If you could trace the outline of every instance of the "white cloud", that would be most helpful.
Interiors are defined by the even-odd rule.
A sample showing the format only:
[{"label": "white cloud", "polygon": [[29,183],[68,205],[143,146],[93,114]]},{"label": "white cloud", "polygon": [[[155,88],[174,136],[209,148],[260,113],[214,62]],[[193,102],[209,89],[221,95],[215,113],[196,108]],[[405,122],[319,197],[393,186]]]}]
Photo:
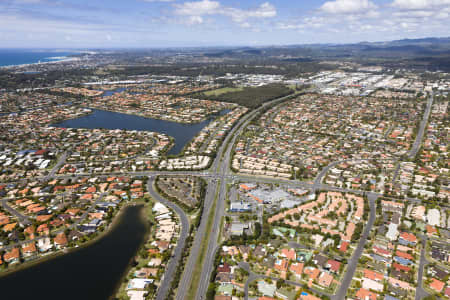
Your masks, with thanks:
[{"label": "white cloud", "polygon": [[16,0],[13,2],[20,4],[32,4],[39,3],[42,1],[40,0]]},{"label": "white cloud", "polygon": [[271,4],[267,2],[266,2],[262,4],[254,11],[249,11],[247,12],[249,17],[268,18],[275,17],[277,14],[276,8]]},{"label": "white cloud", "polygon": [[302,24],[294,24],[279,22],[281,23],[277,23],[276,27],[279,29],[286,30],[290,30],[301,29],[303,28]]},{"label": "white cloud", "polygon": [[448,20],[450,16],[449,17],[449,12],[443,11],[439,12],[438,13],[435,17],[438,19],[447,20]]},{"label": "white cloud", "polygon": [[300,23],[278,23],[277,26],[278,29],[292,30],[313,29],[317,29],[325,27],[327,25],[333,25],[341,22],[340,20],[333,18],[325,18],[321,16],[313,16],[309,17],[304,17]]},{"label": "white cloud", "polygon": [[329,1],[324,3],[319,9],[320,11],[331,14],[342,14],[367,13],[368,11],[376,9],[378,7],[374,3],[368,0],[336,0],[334,1]]},{"label": "white cloud", "polygon": [[391,5],[391,6],[399,9],[408,10],[427,10],[450,5],[450,0],[394,0],[394,1]]},{"label": "white cloud", "polygon": [[190,16],[187,20],[186,24],[191,25],[202,24],[203,22],[203,18],[200,16]]},{"label": "white cloud", "polygon": [[[447,36],[450,25],[450,0],[333,0],[313,1],[316,8],[303,12],[294,4],[291,12],[280,16],[272,0],[260,0],[251,6],[245,1],[240,1],[241,6],[233,5],[239,1],[203,0],[138,0],[143,2],[167,2],[167,5],[161,5],[161,10],[152,12],[149,19],[149,14],[142,14],[143,20],[136,14],[110,13],[81,20],[71,15],[61,16],[61,8],[52,11],[53,7],[48,6],[33,5],[32,9],[21,9],[20,5],[3,5],[23,2],[33,3],[54,4],[54,0],[0,0],[0,38],[2,46],[33,45],[90,45],[94,47],[117,45],[145,45],[150,38],[161,43],[183,40],[194,43],[202,41],[219,44],[231,41],[248,45],[252,39],[261,39],[262,43],[301,43],[332,42],[341,43],[368,40],[373,41],[432,36]],[[259,35],[258,29],[265,31]],[[190,24],[195,27],[186,29]],[[42,10],[42,14],[33,13]],[[229,23],[235,24],[231,29]],[[294,9],[300,12],[297,16]],[[164,24],[169,26],[158,26]]]},{"label": "white cloud", "polygon": [[175,13],[179,15],[192,16],[199,16],[211,14],[215,14],[219,12],[220,4],[220,3],[216,1],[202,0],[203,1],[190,2],[186,2],[182,4],[178,4],[174,6],[176,7]]},{"label": "white cloud", "polygon": [[[64,41],[75,44],[81,41],[86,44],[96,45],[102,45],[102,43],[108,41],[109,32],[114,32],[114,37],[111,35],[111,41],[118,40],[115,35],[128,36],[135,32],[126,30],[122,31],[120,26],[101,24],[79,24],[71,21],[49,20],[14,14],[4,14],[0,11],[0,31],[5,35],[5,39],[2,39],[2,45],[8,46],[18,42],[26,43],[24,45],[37,45],[42,46],[49,42],[55,45]],[[31,32],[33,35],[26,35]],[[23,42],[26,38],[27,42]]]},{"label": "white cloud", "polygon": [[226,15],[232,18],[232,20],[238,23],[244,23],[249,18],[271,18],[276,16],[277,14],[276,8],[268,2],[265,2],[258,7],[254,10],[244,10],[233,8],[225,8],[220,14]]},{"label": "white cloud", "polygon": [[394,12],[393,15],[397,17],[410,18],[425,18],[430,17],[434,15],[434,13],[433,11],[421,10],[416,10],[412,11],[402,11]]},{"label": "white cloud", "polygon": [[407,37],[440,36],[447,36],[449,31],[445,29],[450,27],[450,0],[392,0],[386,5],[376,5],[374,0],[329,0],[315,10],[311,11],[299,18],[278,22],[275,27],[280,30],[291,30],[299,32],[303,31],[316,36],[321,36],[328,40],[334,40],[336,36],[342,37],[342,41],[355,40],[376,40],[401,39]]},{"label": "white cloud", "polygon": [[381,16],[379,15],[381,15],[379,11],[375,10],[371,10],[367,12],[364,16],[368,18],[377,18]]},{"label": "white cloud", "polygon": [[218,1],[202,0],[200,1],[186,2],[182,4],[175,4],[175,15],[187,16],[187,24],[201,24],[203,20],[201,17],[207,15],[220,15],[228,17],[234,22],[238,23],[241,27],[246,28],[252,27],[251,26],[247,19],[256,18],[262,19],[275,17],[277,14],[276,8],[271,4],[267,2],[261,4],[261,5],[254,9],[245,10],[231,7],[223,6]]}]

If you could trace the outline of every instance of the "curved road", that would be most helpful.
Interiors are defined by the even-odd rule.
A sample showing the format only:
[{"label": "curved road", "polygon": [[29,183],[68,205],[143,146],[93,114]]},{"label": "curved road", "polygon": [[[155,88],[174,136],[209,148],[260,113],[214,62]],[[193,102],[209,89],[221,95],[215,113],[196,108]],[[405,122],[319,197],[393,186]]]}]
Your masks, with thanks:
[{"label": "curved road", "polygon": [[[179,239],[172,258],[167,266],[165,274],[157,293],[157,299],[162,300],[166,298],[168,292],[182,254],[189,231],[189,220],[183,210],[175,204],[163,198],[153,189],[154,177],[158,175],[168,174],[173,175],[190,175],[207,177],[209,181],[204,202],[204,208],[201,222],[199,226],[181,279],[178,288],[176,299],[180,300],[185,298],[191,285],[192,274],[195,269],[202,244],[207,244],[206,254],[202,266],[201,276],[196,294],[198,299],[202,299],[206,293],[210,280],[210,275],[214,266],[214,259],[218,246],[218,239],[220,232],[220,223],[225,211],[227,180],[237,178],[242,178],[289,184],[315,190],[323,188],[345,192],[364,192],[331,187],[321,183],[324,175],[329,169],[340,162],[331,163],[321,171],[312,183],[256,177],[252,176],[234,175],[229,172],[231,154],[235,140],[246,126],[259,112],[267,107],[278,103],[300,93],[297,93],[268,102],[243,116],[229,132],[218,150],[217,155],[209,171],[192,171],[172,172],[160,171],[138,172],[127,172],[131,176],[135,175],[149,176],[148,187],[149,194],[156,200],[171,208],[179,215],[181,222],[181,230]],[[347,270],[336,294],[331,299],[344,299],[348,288],[350,284],[371,229],[375,220],[375,200],[381,195],[374,193],[368,193],[370,211],[369,220],[365,227],[360,240],[348,264]],[[409,154],[413,158],[419,150],[431,110],[433,99],[432,94],[428,101],[426,110],[415,142]],[[84,175],[78,174],[56,176],[56,166],[46,179],[51,178],[78,177]],[[214,223],[212,229],[205,226],[211,213],[214,217]],[[64,163],[67,152],[61,156],[57,164]],[[208,242],[203,243],[208,229],[210,233]],[[217,201],[215,210],[212,212],[213,201]],[[248,284],[245,285],[248,293]],[[218,197],[214,199],[217,191]]]},{"label": "curved road", "polygon": [[419,265],[418,276],[415,300],[419,300],[425,297],[429,296],[429,293],[424,290],[423,287],[423,278],[424,268],[428,263],[425,256],[427,237],[425,236],[421,236],[422,242],[422,246],[420,260]]},{"label": "curved road", "polygon": [[159,300],[164,300],[166,297],[168,292],[177,267],[182,255],[187,237],[189,233],[189,221],[185,213],[180,207],[173,203],[167,200],[162,197],[155,191],[153,187],[154,183],[154,178],[151,176],[147,184],[149,193],[151,197],[174,210],[178,215],[181,221],[181,230],[177,245],[171,258],[166,268],[163,279],[161,280],[161,284],[158,289],[156,299]]},{"label": "curved road", "polygon": [[335,161],[329,164],[320,171],[320,172],[316,177],[314,181],[314,188],[317,189],[316,187],[318,186],[322,183],[323,179],[323,178],[330,169],[341,163],[348,162],[361,162],[373,160],[382,161],[395,161],[395,158],[378,159],[376,158],[369,158],[365,159],[349,159],[337,161]]}]

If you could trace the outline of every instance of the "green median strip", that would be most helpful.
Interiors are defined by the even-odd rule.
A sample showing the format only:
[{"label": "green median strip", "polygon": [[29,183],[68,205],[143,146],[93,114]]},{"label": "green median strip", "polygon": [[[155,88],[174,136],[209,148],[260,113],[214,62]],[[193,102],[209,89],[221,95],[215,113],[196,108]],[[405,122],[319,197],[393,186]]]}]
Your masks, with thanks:
[{"label": "green median strip", "polygon": [[206,254],[214,220],[216,206],[217,206],[218,193],[220,189],[220,179],[218,182],[218,187],[216,191],[215,198],[208,217],[205,236],[201,244],[199,256],[198,256],[194,271],[193,272],[188,294],[187,293],[186,299],[192,299],[192,300],[196,299],[196,295],[202,272],[203,262]]}]

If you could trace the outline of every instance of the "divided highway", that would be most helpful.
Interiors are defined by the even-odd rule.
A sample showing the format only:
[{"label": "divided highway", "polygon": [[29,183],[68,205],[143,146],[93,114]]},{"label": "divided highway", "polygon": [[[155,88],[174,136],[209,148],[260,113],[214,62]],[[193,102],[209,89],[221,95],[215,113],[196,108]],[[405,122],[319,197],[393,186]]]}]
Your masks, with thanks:
[{"label": "divided highway", "polygon": [[217,186],[217,182],[214,181],[209,183],[206,192],[204,201],[204,205],[202,218],[199,226],[195,234],[195,238],[191,247],[189,256],[182,275],[178,288],[176,298],[178,300],[183,300],[188,293],[190,287],[192,276],[196,266],[199,253],[200,253],[201,249],[200,250],[207,228],[207,218],[210,213],[211,207],[213,203]]},{"label": "divided highway", "polygon": [[[239,179],[257,182],[266,182],[279,183],[308,189],[315,191],[321,189],[362,194],[365,192],[328,186],[322,183],[322,179],[328,170],[341,162],[334,162],[324,168],[312,183],[272,178],[264,178],[248,175],[234,175],[229,171],[232,155],[233,145],[246,126],[262,111],[300,93],[291,95],[270,101],[242,117],[231,130],[221,145],[209,171],[187,171],[171,172],[165,171],[131,172],[126,174],[130,176],[150,176],[147,184],[149,193],[151,197],[174,210],[181,222],[180,236],[171,258],[166,268],[164,277],[158,290],[156,299],[163,300],[167,298],[171,284],[184,250],[190,227],[189,219],[183,210],[176,204],[167,200],[154,190],[154,178],[159,175],[171,175],[200,176],[205,178],[208,183],[205,195],[203,213],[200,224],[196,231],[189,255],[180,280],[176,295],[177,300],[185,300],[190,291],[196,295],[195,299],[204,299],[210,282],[210,277],[213,270],[215,255],[219,248],[220,226],[225,212],[227,184],[231,179]],[[374,193],[368,193],[370,212],[368,221],[361,236],[360,240],[347,266],[347,270],[337,291],[331,298],[335,300],[345,299],[346,293],[355,272],[358,261],[363,252],[364,247],[375,220],[375,201],[381,195]],[[433,103],[433,94],[428,100],[426,109],[415,141],[408,155],[412,159],[419,151]],[[56,165],[45,179],[56,178],[72,178],[91,175],[93,174],[56,175],[57,170],[65,161],[69,153],[65,152],[59,159]],[[193,274],[198,266],[200,253],[204,244],[207,248],[201,266],[201,272],[196,291],[191,291]],[[7,205],[7,200],[2,200],[0,205],[18,217],[20,221],[24,223],[28,221],[26,217],[20,214]],[[93,210],[98,202],[104,197],[103,193],[76,223],[70,227],[75,227],[83,221],[89,212]],[[250,272],[252,280],[265,277]],[[209,217],[213,218],[213,226],[208,228],[208,221]],[[246,296],[248,295],[248,284],[252,281],[250,280],[245,284]],[[9,245],[6,249],[16,245]],[[425,261],[422,257],[421,264]],[[423,264],[420,271],[423,272]],[[113,175],[117,173],[109,173]]]},{"label": "divided highway", "polygon": [[433,94],[430,94],[430,95],[428,99],[426,108],[422,121],[421,121],[419,130],[417,134],[416,139],[408,155],[409,158],[414,158],[420,148],[425,131],[426,128],[425,128],[428,123],[428,120],[430,115],[433,102]]},{"label": "divided highway", "polygon": [[[218,241],[219,237],[221,220],[225,212],[227,182],[227,175],[229,170],[232,154],[233,146],[237,138],[242,132],[244,129],[258,114],[260,112],[268,107],[290,98],[292,95],[284,97],[267,102],[258,108],[254,110],[242,118],[230,132],[225,139],[217,154],[217,156],[212,166],[213,172],[218,170],[217,174],[220,181],[220,187],[215,212],[210,212],[214,214],[214,223],[212,228],[207,229],[211,230],[206,257],[203,263],[201,276],[198,287],[196,299],[202,299],[206,294],[210,281],[211,272],[213,271],[215,254],[218,249]],[[203,221],[207,222],[207,217],[205,217]]]}]

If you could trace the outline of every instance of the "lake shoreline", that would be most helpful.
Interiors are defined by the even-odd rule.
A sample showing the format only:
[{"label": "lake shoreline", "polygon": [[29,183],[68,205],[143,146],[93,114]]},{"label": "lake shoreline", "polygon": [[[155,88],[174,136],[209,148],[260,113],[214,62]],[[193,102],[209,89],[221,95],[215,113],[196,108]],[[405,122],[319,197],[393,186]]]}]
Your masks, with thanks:
[{"label": "lake shoreline", "polygon": [[72,253],[92,245],[97,242],[104,237],[114,229],[120,222],[124,214],[125,210],[131,206],[137,206],[142,205],[143,207],[146,205],[139,203],[129,203],[121,207],[112,221],[105,230],[101,231],[98,235],[82,244],[78,247],[73,247],[60,250],[57,251],[44,256],[21,263],[12,269],[8,269],[4,271],[0,271],[0,280],[4,277],[20,271],[31,267],[36,266],[45,262],[50,261],[58,257]]},{"label": "lake shoreline", "polygon": [[129,262],[120,279],[112,291],[111,296],[107,299],[110,300],[114,300],[122,285],[129,272],[132,268],[132,263],[134,259],[143,246],[148,241],[149,237],[151,234],[151,226],[150,228],[151,223],[149,217],[149,216],[146,212],[148,206],[151,202],[146,203],[146,202],[142,203],[133,203],[133,205],[137,206],[141,206],[141,209],[140,216],[145,224],[147,229],[145,234],[144,235],[143,240],[137,249],[135,254],[131,257]]},{"label": "lake shoreline", "polygon": [[[183,153],[183,148],[191,142],[194,137],[198,134],[210,123],[214,121],[215,116],[198,123],[190,124],[171,121],[125,113],[106,110],[85,106],[92,111],[88,114],[59,122],[54,122],[48,126],[52,127],[67,128],[98,129],[106,129],[113,130],[118,129],[128,131],[140,131],[155,132],[160,134],[164,134],[174,139],[174,142],[170,149],[168,149],[166,155],[179,155]],[[119,127],[117,124],[121,124]]]},{"label": "lake shoreline", "polygon": [[[114,294],[131,267],[134,259],[148,236],[149,230],[149,220],[146,216],[146,208],[148,204],[143,199],[125,204],[119,208],[108,226],[96,236],[76,248],[72,248],[68,251],[60,251],[42,259],[33,261],[0,276],[0,287],[4,296],[20,299],[33,298],[33,290],[42,289],[48,295],[47,299],[61,299],[58,295],[65,294],[65,300],[79,300],[88,295],[93,299],[105,300],[114,299]],[[72,275],[72,280],[68,281],[62,275],[67,273]],[[75,286],[79,287],[69,294],[65,292]],[[30,288],[20,289],[24,284]]]}]

